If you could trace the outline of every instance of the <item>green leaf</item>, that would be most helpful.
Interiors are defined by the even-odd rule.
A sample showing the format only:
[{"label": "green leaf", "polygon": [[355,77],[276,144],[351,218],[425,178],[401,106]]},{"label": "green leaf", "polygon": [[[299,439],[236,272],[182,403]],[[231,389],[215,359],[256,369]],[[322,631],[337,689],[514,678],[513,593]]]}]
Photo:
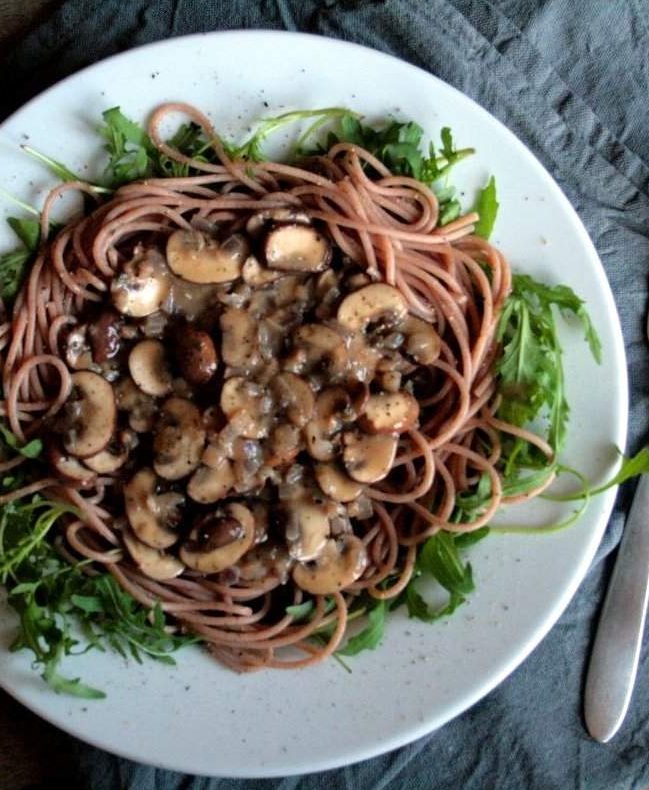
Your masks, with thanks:
[{"label": "green leaf", "polygon": [[40,241],[40,221],[36,219],[24,219],[13,217],[8,217],[7,222],[29,252],[35,253],[38,249]]},{"label": "green leaf", "polygon": [[41,453],[44,445],[40,439],[33,439],[24,446],[20,446],[17,437],[8,429],[4,425],[0,424],[0,434],[6,446],[27,458],[34,459],[38,457]]},{"label": "green leaf", "polygon": [[312,614],[315,609],[315,605],[313,601],[309,599],[300,604],[292,605],[286,607],[286,614],[292,616],[295,622],[307,620],[310,615]]},{"label": "green leaf", "polygon": [[479,219],[475,226],[474,234],[485,239],[489,238],[492,232],[496,219],[499,206],[497,199],[495,177],[491,176],[486,186],[479,193],[473,210],[479,214]]},{"label": "green leaf", "polygon": [[[631,458],[621,454],[621,462],[620,467],[613,477],[602,485],[594,487],[585,484],[579,491],[560,495],[545,495],[548,500],[559,502],[573,501],[594,496],[599,494],[615,486],[621,485],[627,481],[643,474],[649,474],[649,448],[644,447]],[[567,468],[561,468],[565,471],[575,474],[575,470]],[[582,480],[583,476],[577,473]]]},{"label": "green leaf", "polygon": [[490,531],[489,527],[485,526],[469,532],[457,533],[454,536],[455,547],[459,550],[465,550],[484,539],[488,535]]},{"label": "green leaf", "polygon": [[52,173],[64,183],[69,182],[80,181],[90,185],[94,191],[104,193],[112,191],[90,182],[86,178],[81,176],[69,169],[66,165],[27,145],[23,145],[22,148],[27,154],[44,164]]},{"label": "green leaf", "polygon": [[70,679],[62,676],[52,668],[48,667],[42,676],[45,681],[56,693],[65,694],[85,699],[92,699],[97,700],[106,698],[105,692],[87,685],[81,682],[80,678]]},{"label": "green leaf", "polygon": [[448,602],[435,610],[429,605],[415,588],[415,580],[413,579],[408,585],[406,589],[406,603],[409,617],[416,618],[429,623],[451,616],[459,606],[463,604],[466,600],[462,595],[454,592],[450,594]]},{"label": "green leaf", "polygon": [[383,638],[385,629],[386,607],[385,601],[379,601],[369,612],[367,617],[368,621],[367,626],[360,632],[348,640],[344,648],[337,650],[337,654],[345,656],[353,656],[364,650],[372,650],[376,648]]},{"label": "green leaf", "polygon": [[104,606],[101,600],[98,596],[94,596],[75,594],[70,595],[70,602],[77,608],[88,614],[104,612]]},{"label": "green leaf", "polygon": [[417,559],[417,567],[423,572],[429,573],[449,592],[465,596],[474,590],[472,571],[470,564],[463,565],[453,535],[447,532],[440,531],[428,539],[420,549]]}]

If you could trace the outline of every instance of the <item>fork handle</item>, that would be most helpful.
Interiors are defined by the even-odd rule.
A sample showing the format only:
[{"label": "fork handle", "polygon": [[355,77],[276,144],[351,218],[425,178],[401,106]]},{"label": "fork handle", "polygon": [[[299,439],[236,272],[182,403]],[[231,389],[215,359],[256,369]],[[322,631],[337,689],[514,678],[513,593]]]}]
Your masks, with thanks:
[{"label": "fork handle", "polygon": [[626,524],[598,626],[589,665],[584,695],[584,716],[589,733],[598,741],[607,742],[621,726],[629,705],[637,671],[649,595],[649,476],[643,475],[638,484]]}]

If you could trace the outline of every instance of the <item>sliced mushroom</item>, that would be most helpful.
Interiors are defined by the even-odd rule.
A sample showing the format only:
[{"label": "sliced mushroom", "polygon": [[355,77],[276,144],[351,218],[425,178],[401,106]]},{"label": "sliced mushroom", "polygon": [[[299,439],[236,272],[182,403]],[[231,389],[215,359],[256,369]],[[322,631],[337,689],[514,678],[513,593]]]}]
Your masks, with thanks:
[{"label": "sliced mushroom", "polygon": [[220,318],[220,325],[222,334],[221,355],[225,364],[235,368],[251,369],[259,363],[258,323],[248,311],[236,308],[231,308],[223,312]]},{"label": "sliced mushroom", "polygon": [[113,437],[105,449],[101,451],[97,454],[84,459],[84,464],[95,472],[102,474],[111,474],[115,472],[124,465],[128,457],[130,451],[137,443],[137,437],[131,430],[123,430]]},{"label": "sliced mushroom", "polygon": [[253,237],[257,237],[267,224],[272,221],[277,222],[294,222],[306,224],[310,223],[310,216],[304,212],[294,208],[280,208],[278,209],[268,209],[252,215],[248,220],[246,224],[246,232]]},{"label": "sliced mushroom", "polygon": [[238,503],[231,503],[222,510],[206,516],[192,529],[189,539],[180,548],[180,558],[188,567],[205,574],[217,573],[235,564],[253,544],[255,536],[255,524],[253,515],[248,508]]},{"label": "sliced mushroom", "polygon": [[230,421],[237,419],[239,435],[251,439],[260,439],[268,435],[270,423],[269,413],[271,404],[258,385],[240,376],[236,376],[226,380],[222,387],[220,401],[221,409]]},{"label": "sliced mushroom", "polygon": [[130,352],[128,360],[129,371],[134,382],[144,393],[156,397],[161,397],[170,393],[172,389],[172,377],[167,364],[165,348],[161,341],[153,339],[147,339],[136,344]]},{"label": "sliced mushroom", "polygon": [[300,429],[295,425],[283,423],[274,427],[267,443],[267,453],[265,461],[267,465],[272,467],[285,465],[292,462],[298,454],[302,448],[302,439]]},{"label": "sliced mushroom", "polygon": [[177,542],[179,536],[175,528],[179,521],[179,509],[185,499],[182,495],[172,492],[161,494],[156,494],[157,478],[150,468],[142,468],[124,486],[124,499],[126,516],[137,538],[154,549],[165,549]]},{"label": "sliced mushroom", "polygon": [[185,380],[195,385],[203,385],[210,381],[217,370],[218,358],[214,343],[208,333],[188,325],[183,325],[175,335],[175,352],[177,363]]},{"label": "sliced mushroom", "polygon": [[283,276],[282,272],[269,269],[262,265],[256,257],[251,255],[245,261],[242,268],[242,275],[244,282],[255,288],[261,288],[275,281],[279,278]]},{"label": "sliced mushroom", "polygon": [[337,315],[338,322],[346,329],[350,331],[362,331],[371,323],[380,323],[385,326],[393,326],[404,320],[407,314],[407,304],[401,293],[395,288],[384,283],[373,283],[353,292],[344,298],[338,308]]},{"label": "sliced mushroom", "polygon": [[160,550],[151,547],[141,541],[129,530],[125,529],[122,534],[123,541],[131,557],[143,574],[152,579],[159,581],[164,581],[177,577],[184,571],[185,567],[177,558]]},{"label": "sliced mushroom", "polygon": [[183,398],[171,397],[163,404],[158,423],[154,429],[153,451],[154,455],[154,468],[157,474],[168,480],[178,480],[188,475],[198,466],[204,448],[206,435],[200,411],[191,401]]},{"label": "sliced mushroom", "polygon": [[421,319],[414,316],[408,316],[400,326],[401,331],[406,335],[405,352],[417,362],[422,365],[432,364],[438,358],[441,347],[441,339],[432,325]]},{"label": "sliced mushroom", "polygon": [[64,453],[58,445],[52,444],[48,449],[48,459],[57,476],[66,483],[79,488],[86,488],[92,486],[96,479],[96,474],[90,470],[77,458]]},{"label": "sliced mushroom", "polygon": [[92,367],[94,362],[91,348],[88,339],[88,328],[87,324],[81,324],[72,327],[68,333],[64,343],[64,354],[67,365],[74,370],[86,370]]},{"label": "sliced mushroom", "polygon": [[343,461],[349,476],[361,483],[371,484],[385,478],[390,471],[395,459],[399,437],[393,434],[373,434],[347,433],[344,438],[345,446],[343,452]]},{"label": "sliced mushroom", "polygon": [[212,467],[205,465],[199,466],[191,477],[187,486],[187,492],[190,498],[201,504],[211,504],[226,497],[233,487],[235,482],[235,478],[231,462],[226,457],[217,465]]},{"label": "sliced mushroom", "polygon": [[365,430],[372,433],[399,433],[409,430],[416,424],[419,414],[419,403],[408,391],[402,390],[396,393],[385,393],[373,394],[369,398],[364,411],[359,421],[360,426]]},{"label": "sliced mushroom", "polygon": [[343,338],[338,332],[323,324],[305,324],[297,329],[293,337],[293,350],[283,363],[284,368],[296,373],[309,373],[313,372],[327,374],[332,378],[337,378],[344,374],[349,361]]},{"label": "sliced mushroom", "polygon": [[111,295],[114,306],[120,313],[137,318],[145,317],[159,310],[169,293],[171,285],[168,271],[163,258],[156,250],[149,250],[141,253],[131,260],[125,263],[120,274],[113,279],[111,286]]},{"label": "sliced mushroom", "polygon": [[249,253],[249,243],[242,234],[234,234],[222,242],[213,239],[198,231],[179,230],[170,235],[167,244],[166,253],[168,266],[176,275],[189,282],[202,284],[231,282],[241,275],[242,266]]},{"label": "sliced mushroom", "polygon": [[388,371],[380,372],[377,377],[379,385],[384,391],[395,393],[401,389],[402,379],[402,375],[401,371],[392,370]]},{"label": "sliced mushroom", "polygon": [[311,560],[319,554],[330,535],[330,520],[326,505],[317,503],[305,495],[294,501],[287,502],[287,519],[285,533],[288,546],[289,555],[299,561]]},{"label": "sliced mushroom", "polygon": [[155,399],[141,391],[129,376],[117,382],[115,386],[115,397],[117,408],[128,413],[129,424],[132,430],[143,434],[153,429],[154,417],[157,411]]},{"label": "sliced mushroom", "polygon": [[269,268],[284,271],[318,272],[326,268],[330,264],[332,253],[331,244],[327,238],[312,226],[301,223],[283,223],[274,225],[267,233],[263,242],[263,249],[266,263]]},{"label": "sliced mushroom", "polygon": [[313,562],[298,564],[293,571],[293,580],[301,589],[314,595],[325,595],[340,591],[355,581],[361,576],[367,565],[367,554],[363,542],[357,537],[351,534],[343,534],[339,538],[327,540],[321,552]]},{"label": "sliced mushroom", "polygon": [[71,408],[74,414],[73,422],[64,435],[63,443],[66,451],[71,454],[82,458],[94,455],[102,450],[109,442],[114,430],[116,419],[116,405],[111,385],[98,374],[88,371],[80,371],[72,375],[72,399]]},{"label": "sliced mushroom", "polygon": [[280,414],[285,413],[290,422],[297,427],[303,427],[313,415],[315,400],[313,392],[308,382],[293,373],[285,372],[274,377],[271,382],[270,387],[275,399],[275,407]]},{"label": "sliced mushroom", "polygon": [[315,467],[315,477],[321,489],[327,496],[336,501],[346,503],[354,500],[363,492],[363,485],[349,477],[336,463],[318,463]]}]

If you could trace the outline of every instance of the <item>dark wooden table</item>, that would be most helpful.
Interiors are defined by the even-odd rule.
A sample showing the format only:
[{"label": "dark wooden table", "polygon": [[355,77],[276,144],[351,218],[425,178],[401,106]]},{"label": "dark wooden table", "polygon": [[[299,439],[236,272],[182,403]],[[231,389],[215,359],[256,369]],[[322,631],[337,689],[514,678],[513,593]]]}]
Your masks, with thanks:
[{"label": "dark wooden table", "polygon": [[[64,787],[68,790],[74,790],[73,740],[60,731],[44,722],[24,708],[0,690],[0,790],[45,790],[54,787]],[[15,39],[35,24],[57,4],[54,0],[0,0],[0,54],[7,50]]]}]

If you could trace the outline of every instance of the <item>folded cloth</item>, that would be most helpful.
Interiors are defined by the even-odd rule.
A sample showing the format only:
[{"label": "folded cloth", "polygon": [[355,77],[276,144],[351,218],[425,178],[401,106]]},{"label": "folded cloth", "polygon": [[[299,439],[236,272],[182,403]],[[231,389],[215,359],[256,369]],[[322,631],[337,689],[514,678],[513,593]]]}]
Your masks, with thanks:
[{"label": "folded cloth", "polygon": [[[562,187],[581,216],[602,258],[620,310],[629,362],[631,394],[629,450],[638,450],[649,422],[649,355],[644,336],[649,250],[649,58],[649,25],[642,1],[576,3],[566,0],[274,0],[246,1],[154,0],[69,0],[0,63],[0,118],[55,80],[108,55],[151,41],[190,32],[257,27],[309,31],[360,43],[394,54],[427,70],[459,88],[500,119],[531,148]],[[569,790],[639,790],[649,785],[649,659],[646,639],[635,694],[623,731],[607,746],[591,741],[582,725],[581,704],[585,660],[631,492],[624,489],[588,577],[559,622],[524,664],[485,699],[435,733],[397,751],[341,770],[284,779],[262,780],[200,779],[139,765],[79,744],[79,769],[82,785],[95,790],[126,788],[141,790],[267,790],[379,790],[386,788],[441,790]]]}]

